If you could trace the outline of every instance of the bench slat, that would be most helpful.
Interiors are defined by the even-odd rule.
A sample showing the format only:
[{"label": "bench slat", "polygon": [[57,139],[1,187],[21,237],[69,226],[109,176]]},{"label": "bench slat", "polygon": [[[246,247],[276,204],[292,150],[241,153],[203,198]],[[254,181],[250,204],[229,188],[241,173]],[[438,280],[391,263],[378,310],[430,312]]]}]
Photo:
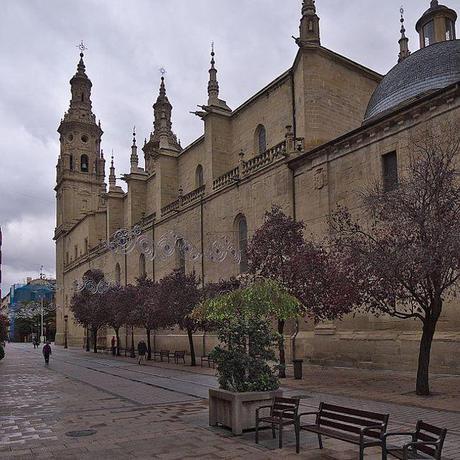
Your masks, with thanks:
[{"label": "bench slat", "polygon": [[352,415],[365,418],[372,420],[377,420],[383,422],[387,422],[389,415],[387,414],[376,413],[362,410],[345,407],[338,406],[325,403],[321,403],[321,410],[325,410],[335,412]]},{"label": "bench slat", "polygon": [[429,432],[435,434],[439,437],[443,437],[445,430],[436,426],[426,423],[422,421],[418,421],[417,428],[418,432],[420,430]]},{"label": "bench slat", "polygon": [[373,426],[379,424],[375,420],[371,420],[360,418],[354,417],[347,415],[345,415],[338,413],[326,411],[322,411],[320,415],[320,420],[324,417],[329,419],[341,421],[360,426],[365,427]]}]

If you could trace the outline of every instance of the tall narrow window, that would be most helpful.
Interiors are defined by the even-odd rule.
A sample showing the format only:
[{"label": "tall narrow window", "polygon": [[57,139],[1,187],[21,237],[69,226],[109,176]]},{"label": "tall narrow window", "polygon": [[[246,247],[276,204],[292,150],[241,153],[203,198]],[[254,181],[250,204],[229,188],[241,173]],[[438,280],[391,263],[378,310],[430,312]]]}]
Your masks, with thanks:
[{"label": "tall narrow window", "polygon": [[141,278],[145,276],[146,276],[146,266],[145,255],[143,254],[141,254],[139,258],[139,277]]},{"label": "tall narrow window", "polygon": [[425,47],[430,45],[434,43],[435,41],[435,36],[434,21],[429,21],[423,28],[424,45]]},{"label": "tall narrow window", "polygon": [[89,168],[89,165],[88,156],[85,154],[81,156],[81,172],[88,172]]},{"label": "tall narrow window", "polygon": [[183,272],[185,272],[186,259],[185,258],[185,243],[183,239],[182,238],[177,240],[176,244],[177,264],[177,268]]},{"label": "tall narrow window", "polygon": [[74,169],[73,160],[73,155],[70,155],[70,163],[69,167],[70,165],[70,170],[73,170]]},{"label": "tall narrow window", "polygon": [[246,219],[244,215],[238,215],[235,221],[235,229],[237,233],[238,247],[240,254],[241,258],[239,268],[240,273],[246,273],[248,270],[248,260],[247,256],[248,236],[247,223]]},{"label": "tall narrow window", "polygon": [[88,238],[85,238],[84,243],[85,249],[85,253],[87,253],[89,248]]},{"label": "tall narrow window", "polygon": [[195,188],[199,188],[203,186],[203,169],[202,165],[198,165],[196,169],[195,176]]},{"label": "tall narrow window", "polygon": [[446,19],[446,40],[455,40],[456,38],[455,24],[451,19],[447,18]]},{"label": "tall narrow window", "polygon": [[397,157],[396,152],[392,152],[387,154],[382,157],[383,179],[383,183],[384,191],[389,191],[393,190],[397,187],[398,183],[398,172]]},{"label": "tall narrow window", "polygon": [[267,149],[266,133],[266,129],[263,125],[259,125],[256,130],[255,137],[255,149],[258,155],[259,154],[264,153]]},{"label": "tall narrow window", "polygon": [[121,271],[119,263],[117,263],[115,267],[115,281],[117,285],[120,285],[121,283]]}]

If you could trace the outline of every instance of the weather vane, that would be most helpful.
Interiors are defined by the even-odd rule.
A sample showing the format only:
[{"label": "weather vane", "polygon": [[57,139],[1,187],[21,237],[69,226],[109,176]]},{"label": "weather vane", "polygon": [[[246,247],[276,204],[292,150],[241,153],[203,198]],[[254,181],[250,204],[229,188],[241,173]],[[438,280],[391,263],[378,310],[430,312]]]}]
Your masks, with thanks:
[{"label": "weather vane", "polygon": [[82,53],[86,50],[88,49],[84,44],[83,40],[81,40],[80,44],[76,45],[76,46],[80,51]]},{"label": "weather vane", "polygon": [[163,67],[162,66],[159,70],[159,71],[163,77],[166,73],[167,73],[165,68]]}]

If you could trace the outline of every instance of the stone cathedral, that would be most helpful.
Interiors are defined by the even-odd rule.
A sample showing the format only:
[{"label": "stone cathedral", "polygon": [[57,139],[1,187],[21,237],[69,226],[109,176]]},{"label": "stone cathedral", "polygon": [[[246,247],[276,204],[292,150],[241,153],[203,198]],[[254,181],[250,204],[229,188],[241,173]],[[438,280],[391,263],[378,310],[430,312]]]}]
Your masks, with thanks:
[{"label": "stone cathedral", "polygon": [[[209,72],[208,99],[196,114],[204,123],[204,134],[186,147],[181,146],[173,130],[172,104],[167,95],[167,83],[162,76],[158,96],[153,106],[154,116],[152,131],[140,150],[134,136],[130,154],[130,171],[122,176],[127,192],[118,185],[112,160],[107,185],[101,140],[103,132],[92,109],[91,97],[92,83],[87,74],[82,54],[76,72],[70,81],[71,93],[70,107],[59,124],[60,151],[57,167],[56,199],[57,343],[83,346],[86,331],[74,323],[69,306],[73,293],[87,270],[97,268],[104,272],[107,280],[123,284],[132,283],[142,274],[158,280],[177,267],[195,271],[204,282],[216,281],[246,271],[245,248],[255,230],[262,224],[265,212],[275,204],[297,220],[304,221],[309,232],[320,235],[327,231],[327,217],[339,203],[356,208],[356,192],[371,180],[389,178],[395,181],[407,155],[409,134],[422,124],[460,118],[460,40],[456,39],[456,11],[433,0],[415,25],[420,37],[419,49],[411,52],[402,17],[399,57],[395,56],[396,65],[384,76],[322,46],[320,36],[320,21],[314,0],[304,0],[301,9],[300,32],[296,42],[298,52],[291,67],[237,108],[230,108],[222,98],[223,88],[219,88],[214,51]],[[315,325],[307,321],[300,323],[300,330],[286,328],[287,359],[292,358],[295,343],[295,356],[315,363],[382,368],[415,369],[421,328],[416,322],[360,314],[343,320]],[[454,303],[445,307],[433,345],[433,370],[460,371],[460,309]],[[107,244],[120,229],[133,230],[150,250],[142,251],[142,244],[121,252]],[[156,331],[155,346],[172,350],[188,349],[186,336],[178,331]],[[197,355],[208,353],[216,342],[212,335],[195,334]],[[101,345],[114,334],[108,328],[101,336]],[[131,332],[122,330],[121,339],[129,344]],[[136,332],[136,341],[144,334],[139,328]],[[145,160],[140,163],[141,149]]]}]

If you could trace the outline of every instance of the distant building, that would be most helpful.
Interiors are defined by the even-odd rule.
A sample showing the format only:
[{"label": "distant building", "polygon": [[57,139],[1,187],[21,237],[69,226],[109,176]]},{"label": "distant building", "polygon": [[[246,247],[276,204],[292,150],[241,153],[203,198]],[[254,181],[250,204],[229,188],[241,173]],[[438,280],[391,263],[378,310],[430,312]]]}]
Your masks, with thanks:
[{"label": "distant building", "polygon": [[24,337],[19,336],[15,328],[15,314],[23,302],[41,302],[54,304],[55,292],[55,285],[56,283],[54,279],[48,279],[41,277],[42,278],[34,279],[28,278],[26,284],[15,284],[11,286],[9,296],[9,307],[8,305],[10,322],[10,341],[23,341]]}]

